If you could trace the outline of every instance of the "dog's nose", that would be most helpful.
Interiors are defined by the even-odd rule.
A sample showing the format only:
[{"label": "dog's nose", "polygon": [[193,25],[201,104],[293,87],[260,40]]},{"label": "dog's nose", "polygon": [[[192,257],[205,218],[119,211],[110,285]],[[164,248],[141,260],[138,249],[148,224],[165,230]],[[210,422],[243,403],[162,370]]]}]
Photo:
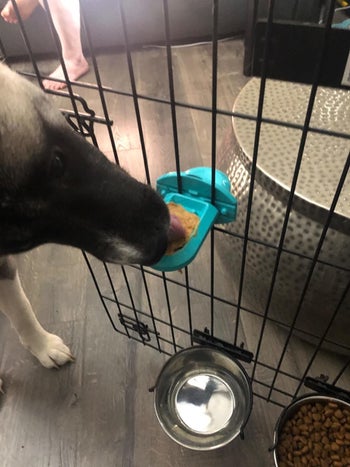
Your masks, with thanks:
[{"label": "dog's nose", "polygon": [[174,215],[170,215],[170,223],[169,228],[166,234],[165,234],[159,238],[157,243],[156,248],[153,248],[153,255],[151,259],[149,259],[145,265],[151,265],[157,263],[162,257],[165,253],[169,243],[179,240],[186,237],[186,232],[179,219]]},{"label": "dog's nose", "polygon": [[158,262],[162,257],[165,253],[167,248],[168,243],[168,239],[166,234],[165,234],[161,236],[160,236],[156,242],[151,245],[147,253],[148,253],[146,258],[145,259],[142,263],[143,265],[148,266],[152,265]]}]

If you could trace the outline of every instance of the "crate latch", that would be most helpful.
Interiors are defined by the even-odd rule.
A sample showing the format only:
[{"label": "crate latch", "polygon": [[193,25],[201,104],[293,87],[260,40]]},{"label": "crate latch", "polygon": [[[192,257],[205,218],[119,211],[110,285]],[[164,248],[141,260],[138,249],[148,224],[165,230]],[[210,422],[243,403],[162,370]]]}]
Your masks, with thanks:
[{"label": "crate latch", "polygon": [[119,320],[122,325],[126,328],[134,331],[138,333],[142,340],[147,342],[151,341],[151,338],[149,333],[148,326],[139,320],[137,320],[134,318],[127,316],[119,314]]},{"label": "crate latch", "polygon": [[208,345],[214,347],[219,350],[224,351],[229,354],[234,358],[241,360],[250,364],[254,356],[252,352],[244,349],[244,344],[242,343],[239,347],[220,339],[210,335],[209,329],[205,328],[204,331],[194,330],[192,336],[194,342],[203,345]]}]

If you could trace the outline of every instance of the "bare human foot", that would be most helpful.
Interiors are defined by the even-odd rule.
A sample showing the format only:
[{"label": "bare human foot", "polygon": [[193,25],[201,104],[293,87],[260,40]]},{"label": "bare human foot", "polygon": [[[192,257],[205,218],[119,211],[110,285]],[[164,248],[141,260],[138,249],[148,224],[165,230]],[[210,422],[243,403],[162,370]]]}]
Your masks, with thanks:
[{"label": "bare human foot", "polygon": [[[77,60],[65,60],[65,64],[70,81],[75,81],[82,76],[88,72],[89,68],[88,63],[84,57],[82,57]],[[49,79],[45,79],[43,82],[44,89],[54,90],[58,90],[62,89],[66,87],[66,82],[61,82],[53,81]],[[62,67],[60,64],[55,71],[48,76],[57,79],[65,80],[65,78]]]},{"label": "bare human foot", "polygon": [[[38,0],[17,0],[16,3],[18,7],[20,15],[22,20],[26,20],[31,15],[34,10],[38,5]],[[14,8],[11,0],[9,0],[1,11],[1,15],[4,20],[9,23],[13,24],[18,23],[18,19]]]}]

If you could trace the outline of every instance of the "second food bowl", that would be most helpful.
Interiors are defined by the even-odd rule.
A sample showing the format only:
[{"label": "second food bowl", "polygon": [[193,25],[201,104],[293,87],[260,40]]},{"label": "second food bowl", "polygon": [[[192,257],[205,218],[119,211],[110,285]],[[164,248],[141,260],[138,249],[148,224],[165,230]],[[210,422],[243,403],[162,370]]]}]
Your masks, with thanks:
[{"label": "second food bowl", "polygon": [[322,466],[345,467],[350,466],[350,404],[334,397],[318,395],[308,395],[297,399],[283,411],[276,425],[274,437],[274,458],[276,467],[303,466]]}]

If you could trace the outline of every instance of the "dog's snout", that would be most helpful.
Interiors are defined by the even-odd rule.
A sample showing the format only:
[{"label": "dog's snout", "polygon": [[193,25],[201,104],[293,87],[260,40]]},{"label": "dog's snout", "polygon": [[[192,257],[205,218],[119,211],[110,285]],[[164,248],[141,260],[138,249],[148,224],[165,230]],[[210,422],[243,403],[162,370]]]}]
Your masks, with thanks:
[{"label": "dog's snout", "polygon": [[168,245],[168,238],[166,233],[164,233],[164,235],[159,236],[157,240],[149,248],[146,260],[142,263],[145,265],[151,265],[157,263],[162,257],[165,253]]},{"label": "dog's snout", "polygon": [[170,215],[169,224],[167,230],[160,236],[156,242],[155,247],[153,245],[153,253],[152,257],[147,261],[147,265],[151,265],[157,263],[162,257],[165,253],[167,248],[170,243],[175,241],[186,237],[186,233],[185,230],[177,216]]}]

